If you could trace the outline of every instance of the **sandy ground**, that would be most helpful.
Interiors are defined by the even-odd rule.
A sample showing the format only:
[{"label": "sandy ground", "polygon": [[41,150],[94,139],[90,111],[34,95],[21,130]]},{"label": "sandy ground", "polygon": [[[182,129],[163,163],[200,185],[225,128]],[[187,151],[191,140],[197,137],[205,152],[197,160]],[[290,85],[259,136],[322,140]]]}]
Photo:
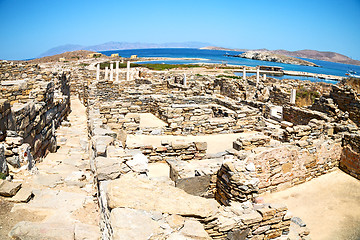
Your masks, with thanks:
[{"label": "sandy ground", "polygon": [[311,233],[310,235],[313,240],[360,240],[360,181],[346,174],[340,170],[335,171],[324,175],[310,181],[282,191],[270,194],[264,194],[264,202],[276,202],[285,203],[293,214],[304,220]]},{"label": "sandy ground", "polygon": [[140,113],[140,129],[147,128],[145,127],[154,128],[160,128],[168,125],[163,121],[151,113]]},{"label": "sandy ground", "polygon": [[159,135],[128,135],[127,140],[127,146],[138,145],[147,145],[160,146],[162,140],[168,140],[169,142],[176,141],[195,142],[197,141],[202,142],[207,142],[208,146],[207,153],[210,154],[222,152],[228,149],[232,149],[234,141],[241,136],[247,136],[252,135],[257,133],[255,132],[244,132],[246,133],[224,134],[219,134],[196,136],[191,136],[193,135],[185,136]]}]

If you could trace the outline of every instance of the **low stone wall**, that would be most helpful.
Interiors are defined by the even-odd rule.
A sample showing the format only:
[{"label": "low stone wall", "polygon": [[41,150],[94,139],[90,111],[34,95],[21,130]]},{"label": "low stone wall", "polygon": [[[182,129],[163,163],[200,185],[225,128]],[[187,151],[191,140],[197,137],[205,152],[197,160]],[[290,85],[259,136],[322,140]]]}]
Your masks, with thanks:
[{"label": "low stone wall", "polygon": [[343,88],[337,87],[339,86],[333,85],[331,93],[330,91],[330,96],[337,105],[339,109],[345,112],[349,112],[349,118],[356,124],[360,127],[360,99],[356,92],[352,89],[347,87]]},{"label": "low stone wall", "polygon": [[345,134],[343,140],[343,150],[341,156],[339,168],[343,170],[343,171],[360,180],[360,134]]},{"label": "low stone wall", "polygon": [[230,205],[231,201],[236,202],[244,202],[249,201],[254,202],[255,197],[257,197],[259,189],[257,186],[259,183],[259,179],[256,178],[256,174],[253,165],[246,165],[245,161],[233,160],[226,160],[222,165],[220,169],[217,174],[216,191],[215,195],[215,199],[220,203],[226,206]]},{"label": "low stone wall", "polygon": [[295,125],[306,125],[308,124],[310,120],[314,119],[323,120],[327,122],[330,122],[331,120],[327,115],[321,112],[316,111],[308,109],[301,108],[288,105],[284,105],[286,106],[283,106],[283,118],[284,120],[292,123]]},{"label": "low stone wall", "polygon": [[176,141],[174,142],[163,142],[161,147],[154,147],[150,145],[142,146],[131,146],[130,149],[139,149],[144,155],[148,157],[149,162],[164,162],[169,159],[190,160],[195,160],[195,159],[199,160],[204,158],[206,153],[207,147],[207,142],[184,142]]},{"label": "low stone wall", "polygon": [[[304,182],[338,168],[342,151],[341,140],[323,139],[313,140],[312,145],[302,148],[291,144],[274,147],[264,147],[262,150],[255,154],[243,153],[248,156],[244,160],[248,164],[253,164],[254,171],[256,172],[256,176],[259,180],[259,194],[268,191],[272,192],[293,186]],[[236,184],[232,185],[231,181],[228,186],[228,193],[235,189]],[[233,168],[232,172],[236,172]]]}]

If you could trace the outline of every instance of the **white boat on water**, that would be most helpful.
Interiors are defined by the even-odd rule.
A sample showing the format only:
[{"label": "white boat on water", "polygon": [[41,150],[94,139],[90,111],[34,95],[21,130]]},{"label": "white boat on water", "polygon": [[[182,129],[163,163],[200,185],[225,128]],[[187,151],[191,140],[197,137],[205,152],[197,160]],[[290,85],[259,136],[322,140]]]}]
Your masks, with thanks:
[{"label": "white boat on water", "polygon": [[356,78],[360,78],[360,74],[359,74],[356,72],[351,70],[346,73],[346,75],[350,77]]}]

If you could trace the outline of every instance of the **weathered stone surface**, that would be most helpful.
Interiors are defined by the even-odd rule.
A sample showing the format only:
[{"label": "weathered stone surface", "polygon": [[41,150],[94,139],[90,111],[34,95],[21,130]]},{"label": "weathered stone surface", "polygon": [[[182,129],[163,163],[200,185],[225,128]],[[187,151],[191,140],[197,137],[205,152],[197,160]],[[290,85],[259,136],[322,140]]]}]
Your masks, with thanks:
[{"label": "weathered stone surface", "polygon": [[183,227],[179,232],[181,234],[192,239],[201,240],[209,240],[211,239],[208,234],[204,229],[203,225],[198,221],[192,220],[186,220]]},{"label": "weathered stone surface", "polygon": [[22,187],[16,194],[16,195],[12,197],[9,201],[18,203],[23,202],[28,202],[33,195],[33,194],[31,189]]},{"label": "weathered stone surface", "polygon": [[187,149],[190,145],[191,144],[183,141],[176,141],[172,143],[172,147],[174,150]]},{"label": "weathered stone surface", "polygon": [[196,196],[200,196],[207,192],[209,188],[210,183],[211,175],[206,175],[204,176],[200,176],[189,178],[182,179],[178,179],[175,183],[175,186],[183,190],[188,193]]},{"label": "weathered stone surface", "polygon": [[121,166],[120,168],[121,160],[117,158],[115,158],[97,157],[96,159],[95,157],[96,171],[97,177],[99,181],[106,180],[110,180],[115,179],[119,177],[121,173]]},{"label": "weathered stone surface", "polygon": [[63,181],[63,179],[61,175],[57,174],[46,175],[40,174],[41,175],[36,175],[34,178],[34,183],[45,186],[52,188],[57,186],[57,185],[62,183]]},{"label": "weathered stone surface", "polygon": [[41,240],[45,239],[54,240],[65,240],[74,239],[74,224],[52,223],[46,223],[28,222],[25,221],[17,223],[9,233],[9,236],[14,239],[29,240]]},{"label": "weathered stone surface", "polygon": [[265,207],[263,208],[261,208],[257,210],[262,216],[263,218],[263,220],[267,220],[272,218],[275,214],[276,213],[276,209]]},{"label": "weathered stone surface", "polygon": [[196,149],[199,151],[206,151],[207,149],[207,142],[195,142]]},{"label": "weathered stone surface", "polygon": [[2,174],[7,175],[9,171],[5,157],[4,150],[4,145],[2,144],[0,144],[0,173],[4,173]]},{"label": "weathered stone surface", "polygon": [[126,166],[127,164],[133,171],[141,173],[143,172],[147,172],[148,170],[148,159],[145,155],[141,153],[136,153],[138,154],[133,155],[133,159],[126,162]]},{"label": "weathered stone surface", "polygon": [[118,179],[114,180],[109,184],[107,193],[108,203],[110,208],[126,207],[149,211],[158,211],[164,213],[176,214],[186,216],[195,216],[206,217],[213,214],[218,211],[219,204],[214,200],[210,199],[206,199],[199,197],[190,195],[179,189],[160,182],[154,182],[127,174]]},{"label": "weathered stone surface", "polygon": [[0,180],[0,196],[11,197],[15,195],[21,187],[22,184],[21,183],[17,183],[6,181]]},{"label": "weathered stone surface", "polygon": [[159,224],[151,218],[151,215],[142,210],[131,209],[127,208],[116,208],[111,211],[110,220],[113,231],[113,239],[115,240],[119,239],[120,240],[129,240],[134,239],[145,240],[149,239],[153,235],[155,235],[161,232],[161,229]]},{"label": "weathered stone surface", "polygon": [[251,211],[253,212],[247,214],[243,214],[240,218],[244,224],[248,225],[251,224],[256,223],[262,221],[263,218],[262,217],[258,212],[254,211]]}]

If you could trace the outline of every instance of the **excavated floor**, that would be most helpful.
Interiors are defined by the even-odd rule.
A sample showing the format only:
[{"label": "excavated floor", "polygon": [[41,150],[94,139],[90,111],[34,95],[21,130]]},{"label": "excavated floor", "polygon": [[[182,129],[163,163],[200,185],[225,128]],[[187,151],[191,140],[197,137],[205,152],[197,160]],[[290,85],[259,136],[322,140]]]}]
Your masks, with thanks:
[{"label": "excavated floor", "polygon": [[321,240],[341,240],[345,239],[350,240],[360,240],[360,181],[354,178],[338,169],[338,170],[321,176],[308,182],[296,186],[282,191],[270,194],[264,194],[264,202],[280,202],[286,204],[291,212],[296,216],[300,217],[307,225],[310,230],[310,235],[312,239]]}]

